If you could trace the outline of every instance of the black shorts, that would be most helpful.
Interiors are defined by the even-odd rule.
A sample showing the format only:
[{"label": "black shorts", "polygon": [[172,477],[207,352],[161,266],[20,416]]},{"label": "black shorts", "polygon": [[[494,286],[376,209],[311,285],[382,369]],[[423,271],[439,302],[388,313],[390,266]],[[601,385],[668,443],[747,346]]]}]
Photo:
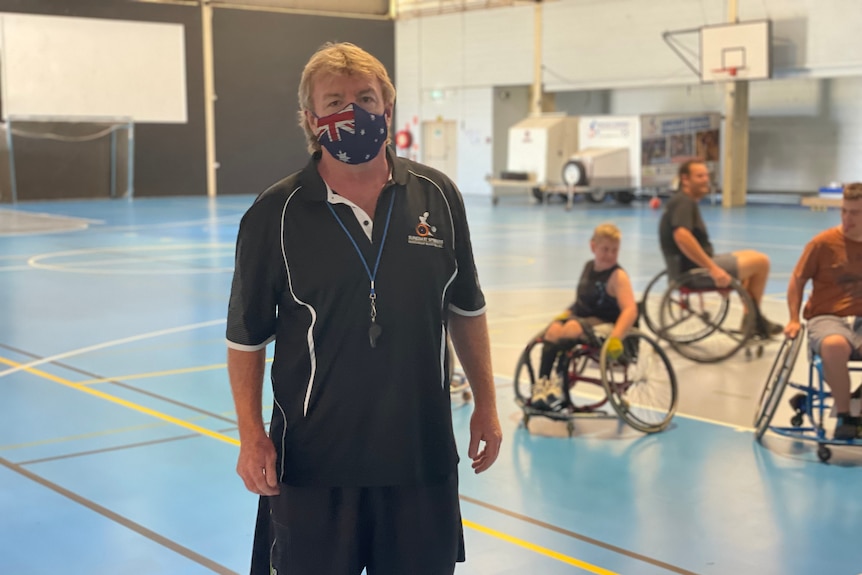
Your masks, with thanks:
[{"label": "black shorts", "polygon": [[456,562],[463,562],[465,557],[458,491],[457,475],[437,484],[415,486],[334,488],[281,486],[281,495],[261,499],[251,575],[270,575],[270,564],[274,575],[358,575],[366,568],[368,575],[453,575]]}]

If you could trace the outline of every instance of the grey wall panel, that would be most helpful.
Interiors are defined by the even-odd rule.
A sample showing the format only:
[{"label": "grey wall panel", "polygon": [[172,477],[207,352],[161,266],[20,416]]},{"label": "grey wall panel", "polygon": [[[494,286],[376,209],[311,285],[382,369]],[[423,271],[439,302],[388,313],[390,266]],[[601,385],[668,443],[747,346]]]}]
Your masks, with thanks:
[{"label": "grey wall panel", "polygon": [[[203,104],[203,87],[200,9],[188,6],[136,3],[120,0],[0,0],[0,12],[12,12],[174,23],[184,24],[185,40],[188,108],[188,122],[184,124],[144,124],[136,126],[135,167],[135,195],[140,196],[197,195],[206,193],[205,150]],[[109,179],[104,172],[103,158],[97,158],[46,162],[40,147],[32,142],[22,146],[15,160],[21,192],[29,191],[30,195],[19,194],[20,199],[107,197]],[[8,194],[3,192],[1,201],[8,201]],[[55,154],[55,148],[50,148],[48,154]],[[4,177],[4,188],[9,180]]]},{"label": "grey wall panel", "polygon": [[378,57],[394,77],[394,24],[390,21],[353,19],[229,9],[216,9],[213,14],[216,102],[218,194],[258,193],[277,180],[301,168],[309,160],[304,137],[295,119],[298,108],[297,89],[304,64],[317,48],[327,41],[347,41],[355,43]]}]

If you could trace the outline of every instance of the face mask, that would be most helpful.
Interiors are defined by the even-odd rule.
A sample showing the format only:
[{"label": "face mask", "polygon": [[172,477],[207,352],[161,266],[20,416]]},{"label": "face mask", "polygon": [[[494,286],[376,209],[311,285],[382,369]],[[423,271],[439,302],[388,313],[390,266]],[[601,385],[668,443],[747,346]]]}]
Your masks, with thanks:
[{"label": "face mask", "polygon": [[372,114],[353,102],[339,112],[323,117],[318,117],[317,137],[320,143],[332,156],[341,161],[350,164],[360,164],[372,160],[379,152],[387,137],[387,128],[385,114]]}]

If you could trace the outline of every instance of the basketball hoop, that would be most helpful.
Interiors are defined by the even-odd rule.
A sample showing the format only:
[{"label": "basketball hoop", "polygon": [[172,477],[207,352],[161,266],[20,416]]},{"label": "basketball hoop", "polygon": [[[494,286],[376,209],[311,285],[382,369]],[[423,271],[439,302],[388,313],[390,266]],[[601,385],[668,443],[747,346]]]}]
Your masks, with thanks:
[{"label": "basketball hoop", "polygon": [[720,75],[726,75],[732,78],[736,78],[739,71],[745,68],[742,67],[730,66],[723,68],[717,68],[712,70],[713,74]]}]

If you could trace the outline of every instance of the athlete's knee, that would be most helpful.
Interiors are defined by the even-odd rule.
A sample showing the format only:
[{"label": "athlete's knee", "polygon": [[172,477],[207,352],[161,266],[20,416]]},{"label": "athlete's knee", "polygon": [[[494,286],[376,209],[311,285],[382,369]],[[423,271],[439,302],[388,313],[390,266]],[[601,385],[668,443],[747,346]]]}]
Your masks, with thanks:
[{"label": "athlete's knee", "polygon": [[840,366],[846,364],[850,357],[852,350],[851,345],[844,336],[835,334],[824,337],[820,346],[820,355],[823,361],[828,365]]},{"label": "athlete's knee", "polygon": [[583,334],[583,329],[578,321],[570,320],[564,325],[562,332],[562,337],[569,339],[576,339],[580,338]]},{"label": "athlete's knee", "polygon": [[559,340],[562,336],[563,328],[562,330],[562,325],[557,322],[554,322],[549,326],[545,332],[543,337],[544,341],[549,342],[555,342]]}]

